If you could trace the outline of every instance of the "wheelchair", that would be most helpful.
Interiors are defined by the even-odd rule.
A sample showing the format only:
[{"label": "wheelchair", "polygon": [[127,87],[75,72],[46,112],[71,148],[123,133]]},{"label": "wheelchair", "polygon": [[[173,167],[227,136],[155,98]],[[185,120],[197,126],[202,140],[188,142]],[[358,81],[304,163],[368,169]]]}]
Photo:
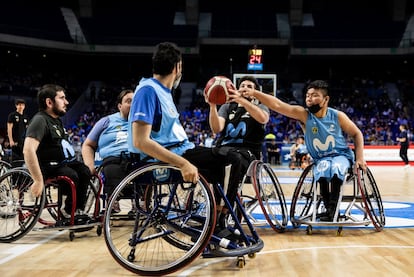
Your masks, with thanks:
[{"label": "wheelchair", "polygon": [[[241,268],[246,264],[245,255],[252,259],[264,247],[264,243],[259,237],[244,208],[240,198],[236,199],[236,209],[232,208],[221,186],[215,185],[220,196],[229,212],[225,220],[227,234],[223,236],[221,231],[215,232],[217,218],[216,203],[212,186],[200,175],[199,181],[195,184],[183,181],[180,170],[174,166],[157,162],[144,165],[132,171],[116,188],[108,201],[108,205],[104,217],[104,238],[110,253],[117,263],[133,273],[144,275],[162,275],[169,274],[183,268],[200,256],[205,258],[216,257],[237,257],[237,266]],[[121,207],[121,213],[114,213],[112,207],[117,200]],[[133,217],[125,211],[134,211]],[[240,218],[244,220],[246,224],[242,226]]]},{"label": "wheelchair", "polygon": [[[243,203],[245,209],[250,221],[257,226],[263,225],[259,219],[256,218],[252,215],[259,206],[266,221],[271,228],[277,232],[284,232],[288,222],[288,212],[285,197],[281,185],[270,164],[263,162],[260,160],[255,160],[250,164],[245,176],[244,176],[239,189],[239,196]],[[254,195],[247,194],[245,189],[249,181],[253,187]]]},{"label": "wheelchair", "polygon": [[12,168],[11,164],[3,160],[0,160],[0,176],[4,174],[9,170]]},{"label": "wheelchair", "polygon": [[[40,197],[34,197],[30,190],[33,180],[27,169],[23,167],[12,168],[0,177],[0,242],[11,242],[16,241],[24,236],[32,230],[69,230],[69,237],[71,241],[75,238],[75,233],[90,230],[97,226],[97,234],[102,235],[102,219],[99,213],[100,207],[99,194],[102,184],[98,176],[93,176],[87,189],[86,202],[83,216],[92,219],[84,222],[76,222],[75,212],[76,202],[76,190],[75,185],[71,179],[65,176],[59,176],[45,180],[45,184],[43,192]],[[72,207],[70,219],[64,218],[60,210],[63,200],[61,185],[69,186],[72,196]],[[39,222],[39,227],[35,226]]]},{"label": "wheelchair", "polygon": [[290,219],[294,228],[298,228],[302,224],[307,225],[306,234],[312,234],[312,226],[333,226],[338,227],[336,235],[341,236],[344,226],[369,225],[372,223],[376,231],[381,231],[385,225],[385,216],[380,193],[372,173],[368,167],[366,173],[355,165],[349,168],[340,189],[339,199],[334,214],[333,219],[329,221],[324,221],[320,219],[326,212],[322,199],[319,182],[314,179],[313,172],[314,164],[310,164],[302,173],[293,194],[290,210]]}]

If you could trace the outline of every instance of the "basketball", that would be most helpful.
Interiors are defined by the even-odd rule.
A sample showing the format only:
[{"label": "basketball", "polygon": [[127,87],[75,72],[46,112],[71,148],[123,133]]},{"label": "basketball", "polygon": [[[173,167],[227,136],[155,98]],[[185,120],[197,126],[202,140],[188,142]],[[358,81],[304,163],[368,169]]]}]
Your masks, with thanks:
[{"label": "basketball", "polygon": [[207,83],[204,90],[204,94],[205,94],[209,102],[212,103],[219,105],[226,103],[228,101],[229,95],[228,89],[236,89],[234,85],[230,79],[224,76],[213,76]]}]

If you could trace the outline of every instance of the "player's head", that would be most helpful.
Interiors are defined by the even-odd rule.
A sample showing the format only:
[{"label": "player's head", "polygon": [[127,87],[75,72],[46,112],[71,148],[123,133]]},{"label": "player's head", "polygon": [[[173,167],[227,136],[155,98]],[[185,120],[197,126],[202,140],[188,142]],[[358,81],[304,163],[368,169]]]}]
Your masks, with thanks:
[{"label": "player's head", "polygon": [[157,45],[154,52],[152,57],[153,73],[163,76],[169,75],[182,61],[182,55],[180,50],[176,44],[169,42],[164,42]]},{"label": "player's head", "polygon": [[329,102],[328,88],[328,84],[326,81],[320,80],[316,80],[312,82],[307,86],[306,99],[306,106],[309,111],[314,114],[318,113],[320,110],[327,107]]},{"label": "player's head", "polygon": [[42,86],[37,95],[38,100],[39,110],[42,111],[50,110],[55,114],[53,115],[62,116],[66,113],[66,109],[68,104],[65,94],[65,89],[59,85],[51,84],[47,84]]},{"label": "player's head", "polygon": [[240,78],[238,86],[239,89],[244,87],[251,88],[258,90],[260,90],[260,86],[256,78],[252,76],[244,76]]}]

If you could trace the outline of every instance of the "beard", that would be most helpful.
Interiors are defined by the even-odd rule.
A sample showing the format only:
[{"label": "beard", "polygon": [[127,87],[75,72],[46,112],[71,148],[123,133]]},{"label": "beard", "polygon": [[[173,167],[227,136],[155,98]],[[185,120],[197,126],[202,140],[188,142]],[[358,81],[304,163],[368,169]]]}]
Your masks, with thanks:
[{"label": "beard", "polygon": [[66,112],[65,110],[60,110],[54,105],[52,109],[52,112],[57,115],[59,116],[63,116],[67,113]]}]

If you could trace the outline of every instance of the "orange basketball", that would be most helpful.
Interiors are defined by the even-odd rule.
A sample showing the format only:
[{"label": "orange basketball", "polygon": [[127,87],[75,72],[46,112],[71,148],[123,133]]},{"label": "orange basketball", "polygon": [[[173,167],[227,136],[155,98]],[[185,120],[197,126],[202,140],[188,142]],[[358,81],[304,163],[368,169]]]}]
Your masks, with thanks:
[{"label": "orange basketball", "polygon": [[236,89],[234,85],[230,79],[224,76],[213,76],[207,83],[204,90],[204,93],[207,97],[209,102],[212,103],[219,105],[223,104],[227,102],[229,98],[229,94],[228,89]]}]

